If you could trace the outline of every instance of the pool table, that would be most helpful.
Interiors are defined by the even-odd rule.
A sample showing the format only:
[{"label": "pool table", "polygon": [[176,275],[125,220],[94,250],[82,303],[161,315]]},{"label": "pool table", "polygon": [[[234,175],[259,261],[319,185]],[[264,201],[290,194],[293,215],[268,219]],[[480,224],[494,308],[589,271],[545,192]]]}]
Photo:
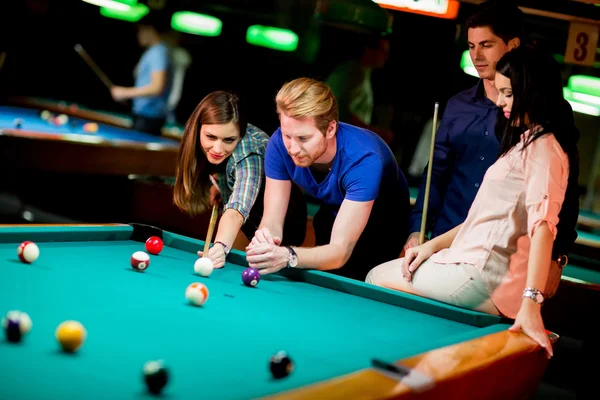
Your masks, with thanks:
[{"label": "pool table", "polygon": [[577,221],[579,225],[585,227],[593,229],[600,229],[600,214],[592,211],[586,210],[581,210],[579,214],[578,221]]},{"label": "pool table", "polygon": [[[574,243],[570,253],[572,258],[577,262],[584,262],[587,264],[598,264],[600,269],[600,235],[578,229],[577,234],[578,236]],[[581,261],[577,258],[582,258],[582,261]]]},{"label": "pool table", "polygon": [[[36,170],[98,174],[123,175],[133,174],[163,176],[173,176],[179,141],[101,123],[96,133],[85,133],[82,126],[89,120],[78,117],[70,117],[68,125],[56,126],[42,119],[40,115],[41,109],[9,106],[0,106],[0,141],[1,167],[10,170]],[[15,126],[15,119],[19,119],[23,122],[19,129]]]},{"label": "pool table", "polygon": [[[378,398],[383,399],[428,398],[472,398],[475,394],[487,398],[522,398],[535,392],[548,362],[542,349],[524,334],[508,332],[509,321],[318,271],[285,270],[279,274],[264,276],[256,287],[246,287],[241,280],[246,255],[233,250],[225,267],[204,278],[194,274],[193,265],[204,243],[146,225],[107,225],[0,226],[0,314],[16,309],[29,313],[34,328],[17,344],[0,339],[0,398],[36,399],[57,398],[141,398],[148,396],[142,378],[142,364],[151,359],[163,359],[170,372],[170,381],[164,391],[165,398],[239,399],[243,398],[318,399]],[[76,354],[67,354],[60,351],[53,332],[64,320],[77,320],[85,326],[88,338]],[[141,273],[130,268],[130,254],[144,248],[144,240],[151,235],[160,235],[166,245],[160,254],[151,256],[150,268]],[[288,377],[277,380],[270,376],[268,365],[271,354],[284,349],[294,362],[294,370]],[[184,297],[185,288],[194,281],[204,283],[209,289],[208,301],[201,307],[191,306]],[[16,247],[25,239],[38,243],[41,256],[31,264],[24,264],[17,258]],[[391,375],[371,366],[374,358],[405,368],[408,374]],[[415,375],[429,383],[424,387],[414,386]]]},{"label": "pool table", "polygon": [[[9,99],[10,103],[27,107],[31,107],[41,109],[46,109],[52,112],[61,113],[88,120],[128,129],[133,126],[133,121],[130,115],[109,111],[92,109],[80,104],[51,99],[36,97],[14,96]],[[162,129],[162,135],[168,137],[179,140],[183,132],[184,127],[178,124],[176,125],[166,124]]]}]

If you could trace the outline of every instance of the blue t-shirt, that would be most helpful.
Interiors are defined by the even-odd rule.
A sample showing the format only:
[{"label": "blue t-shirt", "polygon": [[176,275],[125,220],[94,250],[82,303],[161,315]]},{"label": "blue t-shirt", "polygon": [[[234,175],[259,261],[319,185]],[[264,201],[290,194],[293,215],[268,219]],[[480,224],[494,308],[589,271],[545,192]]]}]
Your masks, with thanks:
[{"label": "blue t-shirt", "polygon": [[141,116],[153,118],[161,118],[166,116],[167,110],[167,103],[172,82],[172,66],[170,60],[169,48],[166,44],[161,42],[147,49],[143,54],[136,68],[135,87],[142,87],[151,83],[152,72],[167,70],[167,79],[166,86],[162,94],[157,96],[137,97],[132,99],[133,107],[133,113]]},{"label": "blue t-shirt", "polygon": [[377,199],[379,195],[390,195],[400,193],[403,189],[407,192],[406,184],[401,180],[397,162],[392,152],[385,142],[373,132],[340,122],[336,134],[337,140],[336,154],[329,174],[318,184],[309,168],[296,166],[287,151],[284,145],[280,128],[273,134],[268,144],[265,157],[265,172],[267,177],[277,180],[292,180],[309,195],[325,204],[333,206],[340,206],[344,199],[360,202],[365,202]]}]

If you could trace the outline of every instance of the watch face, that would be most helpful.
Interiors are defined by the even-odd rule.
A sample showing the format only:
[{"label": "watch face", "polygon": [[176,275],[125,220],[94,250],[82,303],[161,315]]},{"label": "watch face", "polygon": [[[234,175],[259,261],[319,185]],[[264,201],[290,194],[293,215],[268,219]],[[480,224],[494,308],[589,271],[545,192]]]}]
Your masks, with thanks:
[{"label": "watch face", "polygon": [[537,293],[536,296],[536,302],[538,303],[542,303],[544,300],[544,298],[542,294],[541,293]]},{"label": "watch face", "polygon": [[560,255],[557,262],[561,268],[565,266],[568,262],[568,257],[565,255]]},{"label": "watch face", "polygon": [[290,259],[290,266],[295,267],[297,266],[298,260],[297,256],[292,256]]}]

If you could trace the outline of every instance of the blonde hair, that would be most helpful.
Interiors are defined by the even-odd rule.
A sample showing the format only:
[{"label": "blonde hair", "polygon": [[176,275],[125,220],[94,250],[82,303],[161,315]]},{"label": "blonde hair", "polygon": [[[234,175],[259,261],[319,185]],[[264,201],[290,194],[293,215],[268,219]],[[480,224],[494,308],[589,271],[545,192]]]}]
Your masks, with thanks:
[{"label": "blonde hair", "polygon": [[288,117],[298,119],[309,117],[314,118],[316,127],[325,135],[329,126],[331,121],[338,121],[338,106],[334,95],[330,88],[324,83],[310,78],[303,77],[291,81],[284,84],[277,94],[276,98],[277,114],[284,114]]}]

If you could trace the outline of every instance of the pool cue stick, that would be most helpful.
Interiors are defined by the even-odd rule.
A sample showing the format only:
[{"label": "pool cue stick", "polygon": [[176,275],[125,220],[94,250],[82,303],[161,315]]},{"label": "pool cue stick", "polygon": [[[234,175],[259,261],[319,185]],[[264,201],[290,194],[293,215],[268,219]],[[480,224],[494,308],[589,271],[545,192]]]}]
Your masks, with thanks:
[{"label": "pool cue stick", "polygon": [[421,227],[419,240],[419,244],[423,244],[425,239],[425,234],[429,197],[431,180],[433,157],[434,153],[435,141],[436,130],[438,115],[439,103],[435,102],[434,113],[432,128],[432,138],[431,143],[430,150],[426,183],[422,217],[421,223]]},{"label": "pool cue stick", "polygon": [[97,65],[85,50],[80,44],[76,44],[74,47],[75,50],[96,74],[104,84],[110,90],[114,86],[108,77]]},{"label": "pool cue stick", "polygon": [[215,226],[218,213],[218,210],[216,202],[213,206],[207,234],[205,241],[205,243],[203,253],[203,258],[207,253],[210,247],[210,244],[212,240],[212,237]]}]

